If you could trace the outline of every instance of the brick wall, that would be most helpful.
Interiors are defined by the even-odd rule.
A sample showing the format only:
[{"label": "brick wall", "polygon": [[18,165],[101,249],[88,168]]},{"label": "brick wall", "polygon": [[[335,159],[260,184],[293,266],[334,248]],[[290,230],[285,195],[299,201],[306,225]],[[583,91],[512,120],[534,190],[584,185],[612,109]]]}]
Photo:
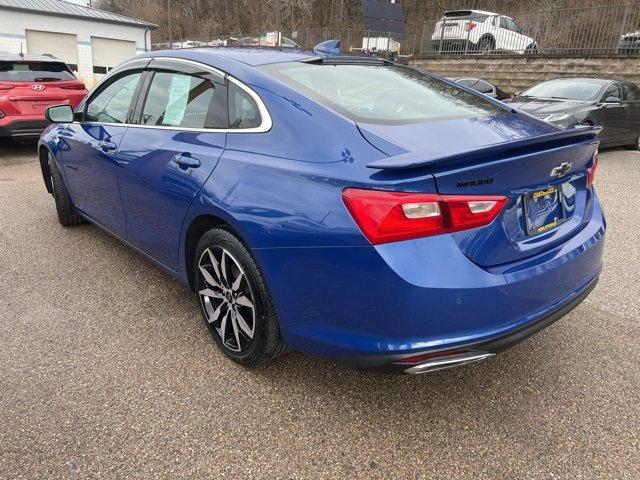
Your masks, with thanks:
[{"label": "brick wall", "polygon": [[487,79],[507,92],[513,93],[524,90],[535,84],[547,79],[562,76],[591,76],[613,78],[631,81],[640,85],[640,57],[570,57],[538,55],[517,57],[486,56],[470,57],[457,57],[453,55],[445,55],[435,58],[421,58],[417,57],[409,61],[409,65],[445,76],[459,77],[464,76],[479,77]]}]

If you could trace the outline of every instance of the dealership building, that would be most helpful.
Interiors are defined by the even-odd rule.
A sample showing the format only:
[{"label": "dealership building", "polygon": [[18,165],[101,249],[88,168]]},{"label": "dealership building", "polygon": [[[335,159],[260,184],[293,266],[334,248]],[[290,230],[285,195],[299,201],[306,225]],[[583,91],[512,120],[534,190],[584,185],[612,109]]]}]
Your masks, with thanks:
[{"label": "dealership building", "polygon": [[132,18],[92,8],[81,4],[60,0],[0,0],[0,52],[34,54],[50,54],[67,63],[88,86],[110,69],[128,58],[151,49],[150,32],[156,25]]}]

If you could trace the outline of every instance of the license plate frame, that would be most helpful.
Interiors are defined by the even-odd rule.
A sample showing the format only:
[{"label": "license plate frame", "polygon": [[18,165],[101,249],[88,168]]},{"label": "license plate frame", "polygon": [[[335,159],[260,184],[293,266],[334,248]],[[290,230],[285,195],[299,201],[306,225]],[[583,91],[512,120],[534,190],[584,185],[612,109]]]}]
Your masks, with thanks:
[{"label": "license plate frame", "polygon": [[562,197],[562,186],[553,186],[524,195],[523,200],[525,219],[526,235],[531,236],[538,235],[549,231],[564,223],[567,219],[567,212]]}]

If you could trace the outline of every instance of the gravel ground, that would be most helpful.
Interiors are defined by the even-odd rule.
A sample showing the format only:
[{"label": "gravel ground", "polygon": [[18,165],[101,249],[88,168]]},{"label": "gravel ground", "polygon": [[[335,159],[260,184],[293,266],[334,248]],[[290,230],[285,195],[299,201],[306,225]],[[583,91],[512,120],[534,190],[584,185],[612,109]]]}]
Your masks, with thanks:
[{"label": "gravel ground", "polygon": [[476,478],[613,478],[640,478],[640,243],[638,239],[640,184],[640,153],[621,150],[604,152],[596,182],[609,220],[605,268],[598,287],[585,302],[558,323],[500,356],[482,363],[416,377],[403,377],[348,371],[298,353],[289,354],[271,366],[249,371],[230,362],[217,350],[199,316],[195,297],[160,270],[92,225],[64,230],[57,222],[52,199],[45,191],[33,147],[4,143],[0,149],[0,478]]}]

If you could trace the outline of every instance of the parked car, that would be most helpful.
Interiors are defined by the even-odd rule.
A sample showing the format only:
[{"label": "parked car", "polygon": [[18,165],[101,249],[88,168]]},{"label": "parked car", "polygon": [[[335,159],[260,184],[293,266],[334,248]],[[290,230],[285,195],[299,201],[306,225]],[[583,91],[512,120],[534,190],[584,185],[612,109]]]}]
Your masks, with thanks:
[{"label": "parked car", "polygon": [[457,10],[445,12],[441,20],[436,23],[431,39],[432,48],[437,51],[446,52],[480,52],[489,53],[508,52],[522,54],[526,53],[530,54],[537,52],[537,44],[533,38],[525,35],[512,18],[496,13],[478,10]]},{"label": "parked car", "polygon": [[29,137],[37,138],[49,123],[45,117],[45,110],[48,106],[67,103],[74,109],[88,93],[83,83],[79,81],[65,63],[49,55],[27,55],[0,53],[0,137],[10,137],[18,139]]},{"label": "parked car", "polygon": [[599,125],[603,127],[600,137],[601,146],[629,145],[640,150],[640,88],[633,83],[599,78],[558,78],[535,85],[518,96],[506,101],[514,107],[558,126],[565,128],[581,125]]},{"label": "parked car", "polygon": [[61,225],[70,226],[90,221],[115,236],[167,271],[196,293],[206,326],[223,353],[240,364],[255,365],[272,360],[291,347],[354,367],[413,374],[485,359],[549,325],[581,302],[594,286],[600,273],[605,224],[593,183],[597,162],[597,127],[562,130],[430,74],[370,56],[341,56],[335,42],[312,51],[242,48],[208,48],[144,53],[110,72],[79,107],[49,107],[48,117],[57,123],[41,135],[39,154],[46,188],[53,196]]},{"label": "parked car", "polygon": [[624,54],[635,53],[640,53],[640,30],[625,34],[621,36],[619,41],[618,48],[618,53]]},{"label": "parked car", "polygon": [[471,77],[450,77],[447,78],[457,84],[473,89],[491,97],[501,100],[507,99],[511,96],[495,85],[483,79]]}]

